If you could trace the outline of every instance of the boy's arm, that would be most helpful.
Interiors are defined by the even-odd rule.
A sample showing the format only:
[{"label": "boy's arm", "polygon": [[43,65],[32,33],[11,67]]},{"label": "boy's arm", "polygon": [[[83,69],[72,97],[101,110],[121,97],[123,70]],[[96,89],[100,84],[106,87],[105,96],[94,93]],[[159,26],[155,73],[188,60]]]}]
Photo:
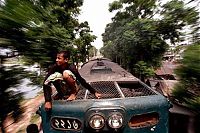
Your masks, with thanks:
[{"label": "boy's arm", "polygon": [[93,94],[95,95],[95,97],[99,99],[99,97],[100,99],[102,95],[98,92],[89,84],[85,81],[86,80],[82,78],[78,72],[78,76],[77,74],[78,77],[78,81],[87,89]]},{"label": "boy's arm", "polygon": [[52,101],[51,97],[52,91],[50,86],[48,85],[44,85],[43,83],[43,90],[44,94],[45,102],[51,102]]},{"label": "boy's arm", "polygon": [[52,102],[50,101],[52,101],[51,97],[52,91],[50,86],[48,85],[44,85],[43,83],[43,89],[45,101],[45,105],[43,106],[45,106],[45,110],[48,111],[50,111],[52,107]]},{"label": "boy's arm", "polygon": [[96,92],[96,90],[89,84],[88,84],[84,78],[82,78],[80,74],[74,65],[70,65],[70,70],[73,72],[77,79],[81,84],[83,86],[87,89],[93,94],[97,93]]},{"label": "boy's arm", "polygon": [[45,106],[45,110],[47,111],[51,110],[52,106],[51,100],[52,101],[51,97],[52,91],[51,87],[49,85],[45,85],[44,83],[48,77],[52,74],[54,70],[54,66],[53,66],[48,69],[48,73],[45,78],[43,84],[43,89],[45,101],[45,105],[43,106]]}]

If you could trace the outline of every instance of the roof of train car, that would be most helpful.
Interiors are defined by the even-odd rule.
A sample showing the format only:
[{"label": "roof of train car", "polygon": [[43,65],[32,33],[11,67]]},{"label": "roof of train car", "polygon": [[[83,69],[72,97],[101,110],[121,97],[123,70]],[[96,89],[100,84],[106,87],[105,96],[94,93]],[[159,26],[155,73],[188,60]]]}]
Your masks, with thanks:
[{"label": "roof of train car", "polygon": [[102,59],[97,59],[91,60],[84,64],[82,67],[79,71],[81,75],[81,76],[85,78],[87,82],[105,81],[138,81],[138,79],[132,75],[132,74],[128,72],[116,63],[112,62],[108,59],[104,58],[100,58]]}]

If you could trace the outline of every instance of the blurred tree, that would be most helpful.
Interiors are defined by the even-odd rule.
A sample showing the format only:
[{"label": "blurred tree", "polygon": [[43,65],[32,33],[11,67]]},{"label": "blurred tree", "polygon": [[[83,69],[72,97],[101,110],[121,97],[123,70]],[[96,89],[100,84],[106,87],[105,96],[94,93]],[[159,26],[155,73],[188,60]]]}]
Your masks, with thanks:
[{"label": "blurred tree", "polygon": [[97,54],[98,50],[93,46],[89,49],[89,57],[93,57],[98,55]]},{"label": "blurred tree", "polygon": [[199,57],[200,49],[200,42],[190,46],[184,51],[184,55],[182,61],[181,59],[181,64],[175,71],[179,78],[179,83],[175,88],[173,92],[173,95],[181,102],[194,109],[198,111],[200,111],[200,55]]},{"label": "blurred tree", "polygon": [[[106,28],[105,33],[102,34],[103,38],[104,46],[101,50],[102,54],[114,61],[118,62],[124,67],[129,70],[133,73],[138,75],[134,68],[136,63],[140,61],[146,63],[147,69],[155,68],[159,66],[163,55],[166,51],[168,47],[167,41],[170,40],[171,44],[180,43],[183,39],[184,33],[183,29],[187,26],[191,27],[190,35],[198,32],[199,25],[198,24],[198,13],[195,7],[189,7],[185,6],[184,2],[176,0],[170,1],[164,4],[157,0],[151,0],[147,1],[143,0],[121,0],[112,2],[110,5],[109,11],[116,11],[116,15],[112,19],[112,23],[107,24]],[[112,48],[108,50],[107,47]]]},{"label": "blurred tree", "polygon": [[[24,61],[25,65],[31,65],[35,63],[39,64],[41,71],[46,68],[55,61],[56,53],[60,50],[71,50],[72,60],[76,62],[77,53],[82,57],[78,59],[84,62],[89,53],[87,51],[91,46],[91,42],[96,38],[93,34],[92,36],[89,26],[87,22],[81,23],[79,24],[77,17],[80,11],[79,7],[83,5],[83,0],[56,0],[58,1],[50,0],[6,0],[0,4],[0,48],[8,48],[17,51],[20,56]],[[38,75],[31,74],[30,77],[35,83],[41,83],[43,74],[38,77]],[[1,56],[1,60],[5,60],[3,56]],[[80,40],[78,44],[76,40]]]},{"label": "blurred tree", "polygon": [[[26,62],[31,64],[35,62],[40,63],[41,67],[45,67],[52,63],[55,59],[55,55],[59,50],[68,49],[72,50],[72,52],[77,51],[74,47],[74,43],[76,39],[80,37],[80,40],[84,42],[84,45],[80,44],[76,44],[77,46],[79,45],[83,50],[80,52],[84,55],[89,53],[83,51],[86,48],[90,47],[90,43],[95,39],[93,35],[90,34],[91,32],[84,29],[89,29],[88,25],[79,24],[77,17],[79,15],[80,11],[79,7],[82,6],[83,2],[82,0],[59,0],[55,1],[51,0],[37,0],[39,1],[31,0],[5,0],[4,4],[1,5],[0,16],[0,38],[6,40],[10,43],[1,43],[0,47],[8,47],[16,50],[22,55],[26,58]],[[76,34],[80,34],[80,30],[82,34],[79,36]]]},{"label": "blurred tree", "polygon": [[10,87],[14,87],[20,83],[20,79],[24,78],[23,74],[20,74],[22,70],[14,66],[9,68],[6,68],[2,66],[0,68],[0,102],[1,100],[0,109],[0,128],[2,133],[5,133],[5,120],[7,116],[9,116],[15,120],[13,121],[17,121],[19,119],[23,112],[23,108],[20,105],[20,101],[22,98],[22,94],[20,93],[15,92],[9,89]]},{"label": "blurred tree", "polygon": [[[96,37],[92,35],[87,23],[83,24],[79,24],[77,17],[80,12],[80,7],[83,3],[83,0],[5,0],[0,2],[0,48],[8,48],[14,50],[18,52],[17,56],[23,57],[25,64],[32,65],[30,64],[38,63],[41,68],[47,68],[48,65],[54,62],[56,54],[59,50],[64,50],[68,49],[71,50],[71,53],[74,57],[80,50],[81,56],[85,58],[88,53],[87,49],[91,47],[91,43]],[[18,79],[19,74],[13,69],[8,71],[1,67],[1,81],[0,85],[1,107],[1,113],[0,120],[3,131],[3,123],[8,113],[15,115],[20,108],[19,103],[20,98],[13,94],[9,89],[11,86],[15,87],[14,85],[18,83]],[[41,84],[41,75],[39,78],[37,75],[26,73],[26,76],[22,77],[34,77],[34,83]],[[1,59],[1,65],[6,57],[0,55]],[[75,42],[80,39],[80,44]]]}]

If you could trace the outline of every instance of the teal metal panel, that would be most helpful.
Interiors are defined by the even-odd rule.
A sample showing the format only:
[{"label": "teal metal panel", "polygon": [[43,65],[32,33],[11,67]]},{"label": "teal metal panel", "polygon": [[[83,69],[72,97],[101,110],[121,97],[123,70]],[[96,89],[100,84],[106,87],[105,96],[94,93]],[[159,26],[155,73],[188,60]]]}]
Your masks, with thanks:
[{"label": "teal metal panel", "polygon": [[[97,99],[99,100],[91,99],[82,100],[68,101],[54,101],[53,103],[53,107],[52,112],[48,114],[44,109],[43,104],[41,107],[42,126],[43,126],[44,133],[59,133],[63,132],[72,133],[84,133],[88,132],[86,125],[87,125],[88,112],[92,110],[95,110],[100,112],[108,116],[108,114],[114,110],[120,109],[123,110],[124,119],[124,123],[123,128],[119,131],[122,133],[168,133],[168,112],[170,104],[169,103],[166,98],[158,94],[159,95],[144,96],[140,97],[128,98],[124,98],[102,99]],[[82,123],[81,128],[80,130],[72,131],[60,131],[52,128],[50,124],[50,122],[51,118],[56,116],[63,117],[70,117],[78,119]],[[150,113],[152,112],[157,112],[159,115],[159,122],[154,126],[147,127],[143,128],[131,128],[127,125],[132,116],[137,115]],[[105,129],[105,132],[109,132],[108,129]]]}]

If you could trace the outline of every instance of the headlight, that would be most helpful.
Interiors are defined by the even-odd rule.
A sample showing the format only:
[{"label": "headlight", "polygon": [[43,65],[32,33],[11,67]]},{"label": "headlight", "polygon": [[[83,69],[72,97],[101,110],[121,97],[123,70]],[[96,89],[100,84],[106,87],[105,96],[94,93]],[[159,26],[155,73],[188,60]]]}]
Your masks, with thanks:
[{"label": "headlight", "polygon": [[99,114],[96,114],[92,116],[91,117],[89,120],[89,124],[91,128],[96,129],[100,129],[104,127],[105,123],[104,117]]},{"label": "headlight", "polygon": [[111,114],[113,115],[109,116],[108,121],[108,125],[112,128],[116,129],[122,127],[123,123],[123,117],[121,113],[117,113],[115,114]]}]

